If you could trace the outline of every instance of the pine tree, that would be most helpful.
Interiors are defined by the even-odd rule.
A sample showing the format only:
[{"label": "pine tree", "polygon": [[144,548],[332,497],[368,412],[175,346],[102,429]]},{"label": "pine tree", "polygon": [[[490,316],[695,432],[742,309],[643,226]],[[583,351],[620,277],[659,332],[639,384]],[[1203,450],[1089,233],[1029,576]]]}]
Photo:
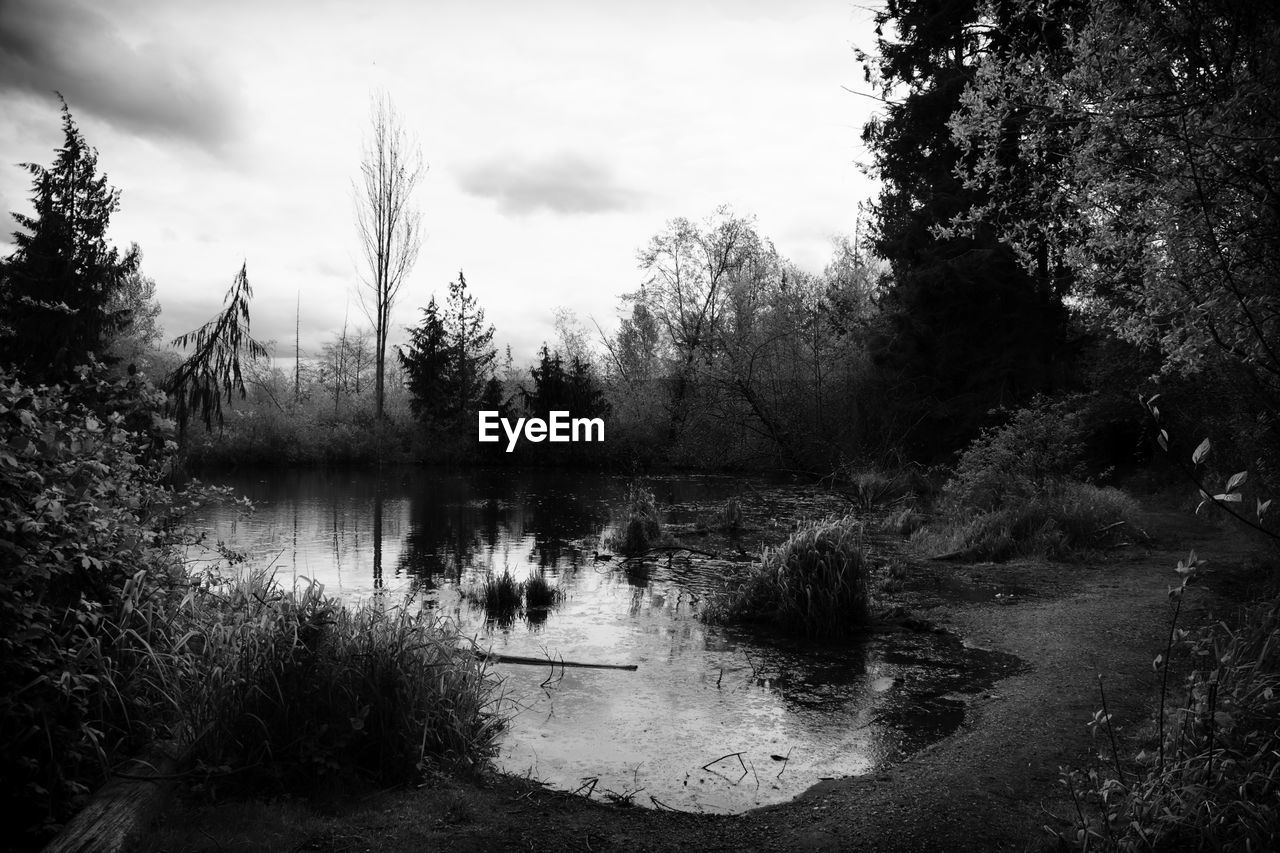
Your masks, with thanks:
[{"label": "pine tree", "polygon": [[440,418],[450,406],[446,391],[452,354],[438,305],[433,295],[426,307],[422,309],[422,319],[418,326],[409,329],[410,341],[408,345],[398,350],[398,356],[407,378],[411,410],[420,420],[433,421]]},{"label": "pine tree", "polygon": [[63,99],[62,112],[63,144],[50,168],[31,163],[21,165],[32,177],[32,200],[36,215],[14,214],[22,229],[14,233],[17,250],[0,266],[0,363],[13,363],[30,382],[55,381],[66,376],[91,353],[102,356],[116,330],[126,325],[129,312],[110,309],[111,301],[125,277],[138,269],[136,246],[123,256],[105,241],[111,215],[119,208],[119,191],[107,185],[107,176],[97,174],[97,151],[87,145]]},{"label": "pine tree", "polygon": [[494,326],[485,324],[485,313],[476,300],[468,291],[464,274],[461,270],[457,280],[450,283],[444,318],[444,326],[452,355],[449,365],[448,383],[453,399],[449,410],[455,417],[463,417],[474,412],[493,371],[497,353],[493,344]]},{"label": "pine tree", "polygon": [[[891,263],[891,279],[881,302],[882,322],[872,341],[872,354],[887,384],[893,388],[894,420],[910,434],[891,436],[916,456],[931,457],[957,449],[974,436],[992,407],[1015,404],[1052,386],[1054,353],[1062,340],[1065,318],[1059,294],[1038,284],[990,227],[951,237],[941,231],[982,201],[979,191],[966,186],[955,174],[962,153],[952,141],[949,123],[975,70],[980,52],[992,47],[976,0],[891,0],[877,18],[879,41],[878,86],[889,101],[885,113],[863,129],[884,186],[875,211],[875,248]],[[897,38],[884,38],[884,27],[894,24]]]}]

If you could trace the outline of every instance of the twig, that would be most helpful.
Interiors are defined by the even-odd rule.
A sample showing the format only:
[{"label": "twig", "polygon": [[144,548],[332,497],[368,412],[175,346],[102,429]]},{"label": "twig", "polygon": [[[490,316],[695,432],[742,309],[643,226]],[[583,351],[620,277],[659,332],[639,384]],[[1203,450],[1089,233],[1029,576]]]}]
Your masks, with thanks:
[{"label": "twig", "polygon": [[783,758],[782,763],[782,767],[779,771],[775,778],[780,779],[784,772],[789,761],[789,757],[791,753],[793,747],[789,747],[787,754]]},{"label": "twig", "polygon": [[1123,771],[1120,762],[1114,728],[1111,723],[1111,716],[1108,709],[1103,682],[1103,675],[1099,672],[1098,681],[1103,713],[1105,718],[1113,755],[1113,759],[1118,779],[1123,787],[1127,787]]},{"label": "twig", "polygon": [[702,769],[709,770],[712,765],[731,757],[737,757],[743,770],[744,775],[749,772],[746,764],[742,757],[743,753],[739,751],[724,755],[702,766]]}]

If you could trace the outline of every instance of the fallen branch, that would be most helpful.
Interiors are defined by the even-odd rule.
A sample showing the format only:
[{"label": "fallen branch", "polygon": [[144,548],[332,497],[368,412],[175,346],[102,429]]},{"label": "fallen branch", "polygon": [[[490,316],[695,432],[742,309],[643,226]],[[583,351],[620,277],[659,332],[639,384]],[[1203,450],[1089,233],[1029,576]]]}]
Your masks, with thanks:
[{"label": "fallen branch", "polygon": [[579,662],[520,656],[505,655],[486,653],[477,649],[473,651],[477,657],[494,662],[524,665],[535,665],[540,666],[550,664],[564,668],[586,668],[634,671],[639,667],[635,664],[615,664]]}]

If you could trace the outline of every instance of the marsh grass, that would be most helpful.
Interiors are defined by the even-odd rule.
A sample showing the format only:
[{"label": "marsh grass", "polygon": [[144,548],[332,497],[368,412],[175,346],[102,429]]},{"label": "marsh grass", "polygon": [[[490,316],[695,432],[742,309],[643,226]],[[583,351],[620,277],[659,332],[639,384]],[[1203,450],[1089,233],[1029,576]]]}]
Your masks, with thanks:
[{"label": "marsh grass", "polygon": [[480,587],[466,593],[466,597],[478,604],[484,609],[486,620],[508,627],[522,611],[525,584],[517,580],[507,567],[501,573],[487,577]]},{"label": "marsh grass", "polygon": [[913,550],[925,556],[950,555],[960,559],[1000,561],[1018,557],[1034,557],[1057,560],[1120,544],[1135,535],[1134,521],[1138,511],[1137,503],[1121,490],[1068,480],[1057,480],[1031,496],[1015,499],[987,511],[953,507],[934,524],[915,530],[909,541]]},{"label": "marsh grass", "polygon": [[864,626],[869,619],[870,605],[867,583],[867,561],[860,523],[850,517],[818,523],[801,529],[780,545],[763,551],[761,560],[741,583],[704,609],[702,616],[706,621],[761,623],[772,624],[784,630],[814,638],[840,636]]},{"label": "marsh grass", "polygon": [[543,574],[534,574],[524,585],[525,605],[527,609],[545,609],[553,607],[561,600],[561,591],[550,583]]},{"label": "marsh grass", "polygon": [[629,555],[642,554],[660,542],[662,531],[661,521],[653,492],[636,483],[628,488],[625,505],[620,518],[616,519],[602,540],[602,548]]},{"label": "marsh grass", "polygon": [[913,496],[911,481],[906,475],[886,473],[878,470],[869,469],[852,472],[848,475],[848,489],[847,496],[857,509],[864,512],[869,512],[879,507],[886,506],[908,499]]},{"label": "marsh grass", "polygon": [[312,582],[288,592],[260,572],[229,583],[213,584],[192,593],[184,604],[188,626],[179,644],[190,652],[180,659],[185,670],[178,708],[195,759],[204,767],[235,771],[218,785],[309,792],[333,777],[353,774],[380,786],[411,783],[430,762],[474,768],[491,755],[502,722],[492,711],[494,682],[453,625],[410,603],[389,607],[378,599],[347,609]]}]

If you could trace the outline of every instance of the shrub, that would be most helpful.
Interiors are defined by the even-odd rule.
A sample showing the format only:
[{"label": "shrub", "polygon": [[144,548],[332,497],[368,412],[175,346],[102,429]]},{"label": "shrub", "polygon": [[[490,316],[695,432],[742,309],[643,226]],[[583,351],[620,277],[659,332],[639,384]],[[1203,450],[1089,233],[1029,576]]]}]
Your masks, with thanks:
[{"label": "shrub", "polygon": [[429,610],[412,608],[411,601],[389,609],[377,600],[346,609],[313,582],[289,593],[259,573],[228,584],[209,586],[189,597],[184,610],[190,643],[199,651],[185,664],[188,681],[182,703],[184,727],[195,746],[194,757],[208,767],[226,767],[238,772],[228,778],[241,788],[269,786],[282,791],[309,791],[328,781],[358,775],[381,786],[413,782],[429,759],[474,766],[489,756],[501,722],[487,711],[494,682],[454,627]]},{"label": "shrub", "polygon": [[102,781],[113,762],[159,732],[173,711],[162,665],[167,652],[163,630],[169,597],[182,572],[168,545],[181,537],[174,525],[191,496],[176,493],[161,484],[173,451],[172,425],[161,416],[164,396],[138,378],[109,379],[103,366],[90,363],[63,385],[33,388],[0,371],[0,793],[7,805],[5,837],[20,846],[36,843],[54,825],[66,819],[92,787]]},{"label": "shrub", "polygon": [[1280,645],[1275,641],[1280,628],[1280,599],[1245,609],[1233,629],[1223,622],[1183,636],[1196,667],[1186,679],[1187,706],[1170,712],[1165,743],[1138,754],[1138,775],[1123,782],[1111,775],[1070,771],[1063,780],[1094,807],[1093,818],[1077,826],[1074,841],[1080,850],[1195,850],[1246,851],[1274,850],[1280,848],[1280,802],[1276,797],[1276,779],[1280,764],[1274,745],[1280,741]]},{"label": "shrub", "polygon": [[998,561],[1020,556],[1062,559],[1074,553],[1116,544],[1131,532],[1138,505],[1118,489],[1062,480],[1045,485],[1041,491],[991,510],[968,515],[956,514],[933,526],[918,529],[910,538],[913,549],[929,556],[948,555],[964,559]]},{"label": "shrub", "polygon": [[1083,452],[1081,418],[1072,408],[1079,399],[1072,397],[1050,403],[1042,397],[1030,406],[1017,410],[1003,426],[984,431],[961,455],[954,475],[942,490],[941,503],[944,511],[991,510],[1003,504],[1027,499],[1043,491],[1048,484],[1066,477],[1079,477],[1083,471],[1081,460]]},{"label": "shrub", "polygon": [[830,637],[846,633],[866,623],[870,609],[866,574],[867,568],[861,525],[851,517],[819,523],[799,530],[780,546],[765,549],[760,562],[740,585],[704,611],[702,616],[710,622],[764,622],[811,637]]}]

